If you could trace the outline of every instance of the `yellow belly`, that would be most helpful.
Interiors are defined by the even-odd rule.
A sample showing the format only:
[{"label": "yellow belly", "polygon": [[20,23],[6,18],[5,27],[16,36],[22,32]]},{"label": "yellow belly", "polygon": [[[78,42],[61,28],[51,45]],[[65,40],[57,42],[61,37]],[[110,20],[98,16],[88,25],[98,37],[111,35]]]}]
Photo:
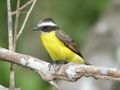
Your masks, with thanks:
[{"label": "yellow belly", "polygon": [[56,61],[61,60],[69,62],[82,63],[80,64],[84,63],[83,57],[82,59],[79,55],[78,55],[68,48],[56,37],[55,32],[56,31],[51,31],[53,32],[46,33],[42,33],[41,35],[41,39],[44,46],[47,51],[53,60]]}]

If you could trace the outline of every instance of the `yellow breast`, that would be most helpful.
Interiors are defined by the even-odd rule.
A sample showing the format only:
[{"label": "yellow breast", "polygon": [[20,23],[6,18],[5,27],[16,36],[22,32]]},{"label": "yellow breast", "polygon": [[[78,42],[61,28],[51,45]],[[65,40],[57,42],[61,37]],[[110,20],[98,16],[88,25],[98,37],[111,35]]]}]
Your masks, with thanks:
[{"label": "yellow breast", "polygon": [[47,51],[51,57],[54,61],[63,60],[64,61],[65,59],[68,63],[69,62],[84,63],[84,61],[80,56],[76,54],[71,50],[68,48],[56,37],[55,32],[56,31],[51,31],[53,32],[43,33],[41,35],[41,39],[44,46]]}]

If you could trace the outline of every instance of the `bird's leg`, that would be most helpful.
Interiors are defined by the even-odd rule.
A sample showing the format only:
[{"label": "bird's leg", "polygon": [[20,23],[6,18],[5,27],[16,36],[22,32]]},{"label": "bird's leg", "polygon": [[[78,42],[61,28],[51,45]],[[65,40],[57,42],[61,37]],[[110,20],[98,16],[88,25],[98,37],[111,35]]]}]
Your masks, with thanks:
[{"label": "bird's leg", "polygon": [[53,65],[53,68],[60,65],[61,64],[57,61],[53,61],[55,62],[51,63],[48,65],[49,69],[50,70]]},{"label": "bird's leg", "polygon": [[59,60],[54,62],[56,63],[54,64],[56,68],[57,67],[56,71],[57,70],[58,71],[63,64],[67,64],[68,63],[65,59],[64,61],[62,60]]},{"label": "bird's leg", "polygon": [[[56,60],[58,61],[54,61],[54,63],[50,63],[48,67],[49,67],[49,71],[51,68],[51,66],[56,67],[54,68],[60,68],[61,66],[61,65],[69,63],[65,60],[64,61],[62,60]],[[58,69],[58,70],[59,70],[60,69]]]},{"label": "bird's leg", "polygon": [[59,61],[55,61],[54,63],[60,65],[69,63],[65,60],[64,61],[62,60],[57,60]]}]

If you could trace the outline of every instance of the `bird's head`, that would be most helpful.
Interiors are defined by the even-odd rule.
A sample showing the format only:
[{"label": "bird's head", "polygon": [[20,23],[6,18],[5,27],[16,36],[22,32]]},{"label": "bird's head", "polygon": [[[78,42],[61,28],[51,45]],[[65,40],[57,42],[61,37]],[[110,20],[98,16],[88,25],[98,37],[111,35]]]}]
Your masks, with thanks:
[{"label": "bird's head", "polygon": [[38,24],[37,27],[32,30],[35,31],[48,32],[58,30],[59,28],[57,25],[57,23],[56,25],[52,18],[44,18],[46,19],[42,19]]}]

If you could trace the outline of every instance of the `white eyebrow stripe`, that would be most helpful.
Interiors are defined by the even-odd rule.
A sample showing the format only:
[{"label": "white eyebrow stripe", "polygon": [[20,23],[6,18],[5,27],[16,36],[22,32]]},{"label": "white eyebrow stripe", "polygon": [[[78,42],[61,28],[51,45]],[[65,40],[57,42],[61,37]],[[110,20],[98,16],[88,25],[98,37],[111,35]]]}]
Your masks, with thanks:
[{"label": "white eyebrow stripe", "polygon": [[45,26],[57,26],[55,23],[51,22],[43,22],[39,24],[38,23],[38,27]]}]

